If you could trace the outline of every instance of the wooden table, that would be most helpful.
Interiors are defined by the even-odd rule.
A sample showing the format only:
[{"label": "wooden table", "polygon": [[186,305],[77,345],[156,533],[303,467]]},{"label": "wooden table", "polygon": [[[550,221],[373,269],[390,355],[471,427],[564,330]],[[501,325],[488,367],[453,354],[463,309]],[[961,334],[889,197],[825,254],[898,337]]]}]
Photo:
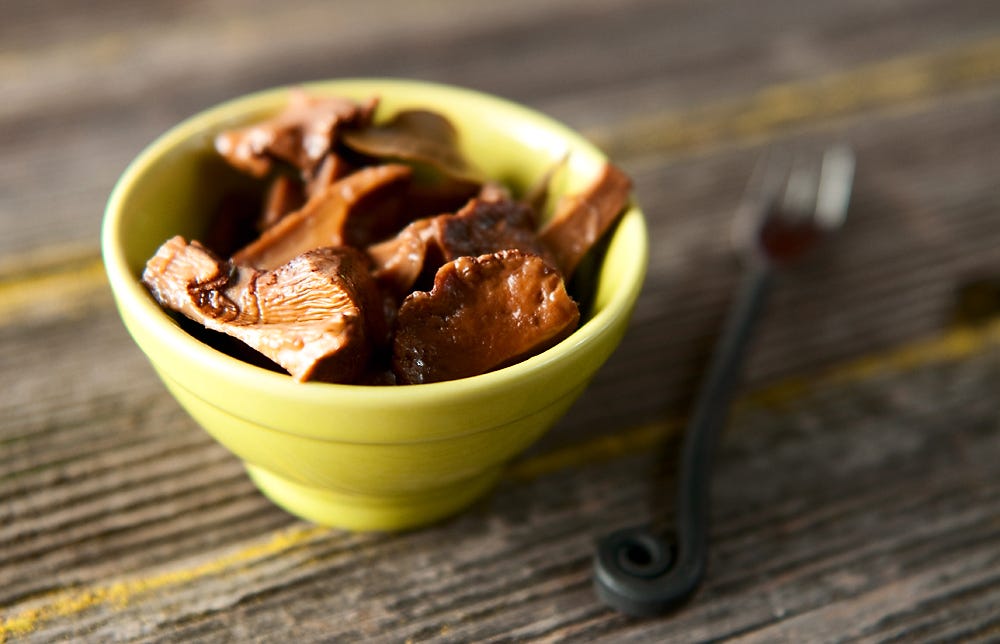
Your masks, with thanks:
[{"label": "wooden table", "polygon": [[[5,1],[0,26],[0,600],[0,640],[21,641],[692,641],[997,640],[1000,633],[1000,324],[995,321],[1000,273],[1000,3],[989,0],[920,1],[567,0],[267,2],[87,2]],[[202,108],[251,90],[317,78],[370,75],[412,77],[464,85],[499,94],[552,114],[594,139],[633,177],[654,238],[648,278],[627,338],[570,414],[524,457],[511,464],[497,491],[468,511],[431,528],[404,534],[352,534],[299,522],[261,497],[234,458],[208,438],[170,398],[126,333],[113,308],[99,259],[98,232],[104,200],[125,164],[161,131]],[[727,231],[750,169],[765,147],[814,149],[844,140],[857,150],[858,174],[849,220],[841,235],[780,280],[755,343],[745,386],[722,445],[713,492],[712,549],[708,579],[691,602],[670,616],[644,620],[624,617],[598,603],[590,583],[594,540],[611,529],[671,514],[670,490],[680,428],[739,272],[728,247]]]}]

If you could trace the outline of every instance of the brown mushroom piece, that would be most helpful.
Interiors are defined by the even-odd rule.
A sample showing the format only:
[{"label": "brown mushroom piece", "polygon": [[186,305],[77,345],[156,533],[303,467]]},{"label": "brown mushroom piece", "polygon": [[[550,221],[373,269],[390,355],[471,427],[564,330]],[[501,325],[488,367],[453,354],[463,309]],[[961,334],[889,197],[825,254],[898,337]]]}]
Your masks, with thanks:
[{"label": "brown mushroom piece", "polygon": [[337,181],[349,175],[357,169],[340,155],[330,152],[318,164],[315,171],[305,184],[304,189],[306,197],[311,199]]},{"label": "brown mushroom piece", "polygon": [[258,229],[265,230],[281,220],[284,216],[301,208],[305,202],[302,184],[288,175],[279,174],[271,182],[264,198],[260,215],[258,221]]},{"label": "brown mushroom piece", "polygon": [[553,180],[557,173],[567,165],[570,153],[566,152],[532,185],[522,197],[521,201],[533,208],[536,212],[540,212],[544,211],[545,205],[550,195]]},{"label": "brown mushroom piece", "polygon": [[363,374],[372,351],[372,344],[385,339],[386,331],[377,289],[368,271],[366,258],[359,252],[348,248],[323,248],[310,251],[273,270],[261,271],[222,260],[196,242],[188,243],[178,235],[164,243],[147,263],[142,279],[157,301],[166,308],[179,312],[209,329],[235,337],[285,369],[298,380],[350,383]]},{"label": "brown mushroom piece", "polygon": [[466,161],[458,146],[458,134],[451,122],[443,116],[430,110],[412,109],[399,111],[387,122],[343,132],[341,138],[344,145],[365,155],[380,159],[393,159],[428,164],[449,178],[460,181],[478,184],[482,179],[481,174]]},{"label": "brown mushroom piece", "polygon": [[437,272],[432,291],[416,291],[405,299],[399,311],[393,345],[393,369],[400,384],[428,383],[478,375],[518,362],[551,347],[572,333],[579,321],[579,308],[568,294],[560,274],[540,257],[513,250],[475,257],[461,257],[442,266]]},{"label": "brown mushroom piece", "polygon": [[510,199],[497,197],[490,199],[471,199],[458,213],[449,213],[415,221],[406,227],[394,238],[368,248],[368,252],[374,261],[376,278],[399,295],[405,294],[417,283],[422,274],[433,275],[442,264],[464,256],[477,256],[510,249],[541,256],[555,266],[554,259],[535,234],[535,212],[527,205]]},{"label": "brown mushroom piece", "polygon": [[255,177],[262,178],[271,170],[274,158],[285,161],[302,171],[304,177],[310,176],[334,143],[338,133],[342,128],[366,127],[370,123],[378,102],[374,97],[363,105],[347,98],[313,96],[300,89],[292,90],[286,108],[273,118],[242,128],[225,131],[215,138],[215,149],[233,166]]},{"label": "brown mushroom piece", "polygon": [[346,148],[378,162],[400,161],[412,164],[416,171],[407,195],[407,210],[412,220],[445,212],[453,212],[479,193],[484,179],[482,173],[472,166],[463,155],[458,144],[458,133],[450,121],[442,115],[431,110],[412,109],[399,111],[386,122],[342,132],[341,141]]},{"label": "brown mushroom piece", "polygon": [[433,218],[424,218],[411,223],[393,238],[368,247],[367,252],[374,265],[373,274],[377,281],[390,293],[400,299],[410,292],[413,286],[418,280],[424,268],[429,246],[433,241],[435,230]]},{"label": "brown mushroom piece", "polygon": [[551,257],[536,235],[536,212],[525,204],[509,199],[490,200],[474,199],[455,214],[435,218],[437,233],[435,240],[444,262],[463,256],[473,256],[512,249],[541,256],[548,261]]},{"label": "brown mushroom piece", "polygon": [[262,270],[274,268],[313,248],[346,245],[362,247],[393,234],[397,229],[404,194],[412,173],[406,165],[389,164],[363,168],[333,183],[309,200],[301,209],[286,215],[266,230],[255,240],[234,254],[233,259],[236,263],[248,265]]},{"label": "brown mushroom piece", "polygon": [[418,168],[415,172],[415,176],[406,194],[406,211],[409,221],[437,215],[443,213],[452,213],[460,209],[471,199],[480,194],[483,184],[455,179],[442,175],[438,177],[431,177],[421,172]]},{"label": "brown mushroom piece", "polygon": [[618,219],[627,204],[632,185],[627,175],[610,163],[605,163],[599,175],[581,192],[563,197],[559,202],[552,218],[539,233],[542,242],[556,258],[557,265],[568,280],[582,259],[590,249]]}]

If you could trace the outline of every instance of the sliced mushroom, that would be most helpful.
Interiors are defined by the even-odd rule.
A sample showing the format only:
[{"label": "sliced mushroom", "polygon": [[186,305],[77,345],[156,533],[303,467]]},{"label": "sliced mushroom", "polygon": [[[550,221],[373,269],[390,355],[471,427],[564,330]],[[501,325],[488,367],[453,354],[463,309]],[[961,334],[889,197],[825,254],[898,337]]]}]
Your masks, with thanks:
[{"label": "sliced mushroom", "polygon": [[393,238],[369,247],[367,252],[374,265],[373,275],[388,292],[395,294],[397,302],[408,293],[424,271],[426,257],[435,233],[434,218],[424,218],[411,223]]},{"label": "sliced mushroom", "polygon": [[583,257],[621,215],[628,200],[632,185],[630,180],[621,170],[606,162],[601,172],[581,193],[567,196],[561,199],[552,218],[539,234],[542,242],[553,254],[566,279],[570,277]]},{"label": "sliced mushroom", "polygon": [[363,168],[332,184],[307,202],[303,208],[286,216],[265,231],[254,241],[233,255],[234,262],[264,270],[274,268],[313,248],[346,245],[362,247],[394,233],[398,228],[402,199],[411,176],[411,170],[406,166],[394,164]]},{"label": "sliced mushroom", "polygon": [[215,209],[207,219],[205,232],[201,242],[213,252],[221,256],[228,256],[254,239],[259,231],[258,225],[261,215],[262,207],[259,193],[246,190],[232,190],[221,194]]},{"label": "sliced mushroom", "polygon": [[341,156],[331,151],[321,160],[312,176],[308,180],[305,185],[305,193],[307,197],[311,198],[316,196],[337,181],[349,175],[356,170],[352,165]]},{"label": "sliced mushroom", "polygon": [[542,212],[549,197],[552,182],[556,174],[566,166],[569,158],[569,152],[562,155],[558,161],[554,164],[530,187],[521,200],[537,212]]},{"label": "sliced mushroom", "polygon": [[333,145],[338,131],[345,127],[364,127],[370,124],[378,99],[372,99],[363,104],[341,97],[326,97],[312,96],[298,88],[292,91],[286,108],[275,117],[250,126],[221,133],[215,139],[216,150],[233,166],[258,178],[263,177],[270,171],[274,158],[288,162],[309,176]]},{"label": "sliced mushroom", "polygon": [[432,276],[442,264],[463,256],[477,256],[512,249],[541,256],[555,265],[554,260],[535,234],[535,213],[526,205],[498,195],[492,200],[472,199],[458,212],[417,220],[406,227],[394,238],[368,248],[368,253],[374,262],[376,279],[401,296],[410,291],[420,280],[421,275]]},{"label": "sliced mushroom", "polygon": [[393,346],[393,369],[400,384],[427,383],[478,375],[512,364],[551,347],[569,335],[578,326],[579,308],[567,293],[561,275],[541,258],[518,251],[509,250],[478,257],[462,257],[446,264],[438,270],[432,291],[416,291],[405,299],[399,311]]},{"label": "sliced mushroom", "polygon": [[559,200],[552,219],[538,232],[536,215],[549,200],[552,177],[566,162],[559,161],[519,200],[503,185],[489,181],[463,156],[456,129],[444,115],[426,110],[403,110],[384,123],[372,124],[378,99],[363,104],[341,97],[315,97],[296,90],[284,111],[262,123],[221,133],[215,147],[234,167],[267,182],[254,189],[251,206],[231,198],[206,237],[210,249],[178,237],[166,242],[148,263],[142,280],[164,307],[183,313],[185,326],[203,325],[214,347],[227,342],[252,355],[251,362],[276,370],[283,367],[297,379],[366,384],[421,383],[473,376],[518,362],[559,342],[576,328],[581,313],[564,286],[590,248],[613,226],[628,202],[632,182],[610,163],[582,192]]},{"label": "sliced mushroom", "polygon": [[477,196],[482,188],[482,184],[463,180],[454,179],[443,175],[438,177],[428,177],[417,172],[406,195],[406,213],[410,221],[443,213],[453,213],[460,209],[471,199]]},{"label": "sliced mushroom", "polygon": [[364,372],[372,349],[372,340],[385,338],[385,322],[381,318],[377,289],[368,272],[364,256],[350,248],[323,248],[307,252],[273,271],[260,271],[222,260],[196,242],[188,244],[182,237],[174,237],[163,244],[147,264],[142,279],[153,295],[163,306],[178,312],[210,329],[235,337],[281,366],[299,381],[353,382]]},{"label": "sliced mushroom", "polygon": [[536,213],[525,204],[508,199],[485,200],[475,198],[453,215],[444,215],[434,218],[436,230],[435,241],[439,248],[443,261],[447,262],[462,256],[476,256],[503,250],[514,249],[544,257],[548,255],[547,249],[542,245],[535,232],[536,224]]},{"label": "sliced mushroom", "polygon": [[304,205],[305,199],[301,183],[285,174],[279,174],[272,180],[264,199],[263,206],[257,229],[264,230],[274,225],[286,215],[299,209]]},{"label": "sliced mushroom", "polygon": [[399,111],[387,122],[343,132],[342,141],[348,147],[365,155],[381,159],[395,159],[428,164],[450,178],[476,183],[480,183],[482,176],[466,160],[459,149],[457,132],[448,118],[429,110],[412,109]]}]

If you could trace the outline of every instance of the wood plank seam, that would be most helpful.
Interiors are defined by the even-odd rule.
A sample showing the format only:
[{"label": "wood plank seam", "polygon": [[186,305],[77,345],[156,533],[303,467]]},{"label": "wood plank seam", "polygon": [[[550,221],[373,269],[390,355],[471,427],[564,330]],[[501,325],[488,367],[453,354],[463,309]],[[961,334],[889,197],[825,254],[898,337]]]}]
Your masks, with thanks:
[{"label": "wood plank seam", "polygon": [[98,296],[108,288],[102,260],[91,253],[86,257],[74,256],[67,258],[54,257],[51,248],[35,253],[28,253],[4,263],[8,266],[23,265],[27,268],[10,270],[5,274],[0,269],[0,326],[78,315],[92,309],[95,302],[103,306],[107,300]]},{"label": "wood plank seam", "polygon": [[107,584],[100,584],[78,589],[55,592],[38,605],[5,618],[0,623],[0,643],[5,642],[9,636],[29,634],[37,625],[57,618],[70,616],[98,606],[123,607],[136,597],[166,587],[178,586],[237,567],[259,558],[280,553],[328,533],[329,528],[311,526],[298,526],[272,534],[267,540],[234,551],[187,568],[178,568],[143,577],[136,577]]},{"label": "wood plank seam", "polygon": [[[792,127],[875,110],[909,105],[937,96],[986,86],[1000,79],[1000,38],[988,38],[953,50],[899,58],[860,67],[831,76],[768,86],[749,96],[639,118],[619,125],[584,133],[614,158],[636,155],[690,153],[749,140],[762,139]],[[45,248],[6,259],[0,264],[0,326],[60,314],[79,314],[107,284],[99,257],[75,247],[69,249]]]},{"label": "wood plank seam", "polygon": [[[268,539],[193,565],[107,583],[57,591],[43,598],[35,605],[0,619],[0,644],[10,637],[30,633],[40,624],[99,607],[122,607],[145,594],[164,588],[179,586],[244,566],[258,558],[274,556],[307,542],[330,534],[332,529],[311,525],[297,525],[272,534]],[[984,326],[956,328],[941,336],[901,346],[887,352],[862,358],[833,368],[812,378],[797,378],[780,382],[744,396],[738,401],[738,407],[784,404],[813,390],[824,387],[851,384],[895,372],[903,372],[931,365],[957,361],[1000,345],[1000,319]],[[584,466],[651,449],[681,429],[684,420],[675,418],[642,426],[516,462],[509,467],[506,477],[514,481],[528,481],[565,469]]]},{"label": "wood plank seam", "polygon": [[[1000,346],[1000,319],[980,327],[956,327],[939,336],[908,343],[884,352],[858,358],[815,375],[788,378],[744,395],[735,403],[735,414],[748,407],[785,405],[818,389],[860,382],[888,374],[906,372],[925,366],[959,361],[986,350]],[[654,448],[682,429],[684,418],[671,418],[634,428],[615,435],[600,436],[585,442],[515,463],[508,468],[506,475],[510,479],[527,481],[561,470],[608,460]]]},{"label": "wood plank seam", "polygon": [[[973,88],[1000,78],[1000,39],[991,39],[963,49],[927,57],[901,59],[814,82],[773,86],[742,100],[679,113],[657,115],[646,121],[627,123],[621,131],[593,132],[593,138],[621,136],[621,142],[643,142],[631,153],[664,152],[682,153],[732,141],[764,136],[802,123],[915,102],[957,90]],[[101,606],[116,607],[161,588],[181,585],[237,568],[259,557],[279,555],[293,546],[330,534],[324,527],[299,526],[271,534],[271,538],[204,562],[156,574],[55,592],[42,599],[42,603],[0,620],[0,642],[12,635],[28,633],[38,624]],[[59,258],[46,248],[44,260],[33,252],[0,266],[0,326],[43,316],[74,314],[94,306],[94,295],[107,289],[101,262],[93,253]],[[788,379],[745,396],[738,405],[782,405],[820,387],[862,381],[888,372],[903,371],[931,364],[959,360],[1000,344],[1000,322],[977,329],[955,329],[941,336],[854,361],[814,377]],[[682,429],[682,419],[668,419],[610,436],[605,436],[515,463],[506,474],[511,481],[527,481],[570,468],[579,467],[638,453],[667,439]],[[666,123],[679,131],[690,126],[689,139],[648,138],[649,131]],[[860,84],[850,100],[839,100],[835,92],[851,90],[851,82]],[[765,106],[779,106],[783,100],[787,108],[768,115]],[[886,86],[878,85],[889,74],[899,75]]]},{"label": "wood plank seam", "polygon": [[929,99],[989,85],[1000,79],[1000,38],[989,38],[951,50],[897,58],[863,66],[828,76],[767,86],[750,95],[698,106],[682,111],[668,111],[641,117],[584,133],[613,158],[657,154],[693,153],[740,141],[759,140],[797,126],[917,103]]}]

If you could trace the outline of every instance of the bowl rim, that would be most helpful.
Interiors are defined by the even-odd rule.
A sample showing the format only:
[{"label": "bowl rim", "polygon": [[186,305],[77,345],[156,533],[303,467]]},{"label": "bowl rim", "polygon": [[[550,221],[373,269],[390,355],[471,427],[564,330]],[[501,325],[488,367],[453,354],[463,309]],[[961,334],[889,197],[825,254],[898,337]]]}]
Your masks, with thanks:
[{"label": "bowl rim", "polygon": [[447,381],[400,386],[382,386],[305,382],[243,362],[205,344],[182,330],[147,293],[128,265],[119,232],[125,215],[123,206],[134,183],[166,154],[210,128],[287,95],[290,89],[297,87],[333,94],[339,91],[406,94],[435,94],[501,112],[527,125],[568,142],[574,150],[603,160],[608,158],[580,134],[544,113],[501,97],[468,88],[434,82],[395,78],[361,77],[313,81],[279,86],[235,97],[190,116],[158,136],[131,161],[113,187],[105,209],[101,231],[101,250],[107,276],[120,307],[126,306],[137,323],[147,326],[182,359],[192,360],[224,378],[237,379],[242,387],[313,405],[350,400],[350,404],[404,409],[437,404],[460,397],[479,397],[534,373],[541,372],[605,336],[620,317],[629,315],[641,289],[649,256],[648,234],[643,217],[634,197],[618,225],[638,242],[620,279],[627,287],[616,290],[605,304],[563,341],[541,353],[510,366],[476,376]]}]

